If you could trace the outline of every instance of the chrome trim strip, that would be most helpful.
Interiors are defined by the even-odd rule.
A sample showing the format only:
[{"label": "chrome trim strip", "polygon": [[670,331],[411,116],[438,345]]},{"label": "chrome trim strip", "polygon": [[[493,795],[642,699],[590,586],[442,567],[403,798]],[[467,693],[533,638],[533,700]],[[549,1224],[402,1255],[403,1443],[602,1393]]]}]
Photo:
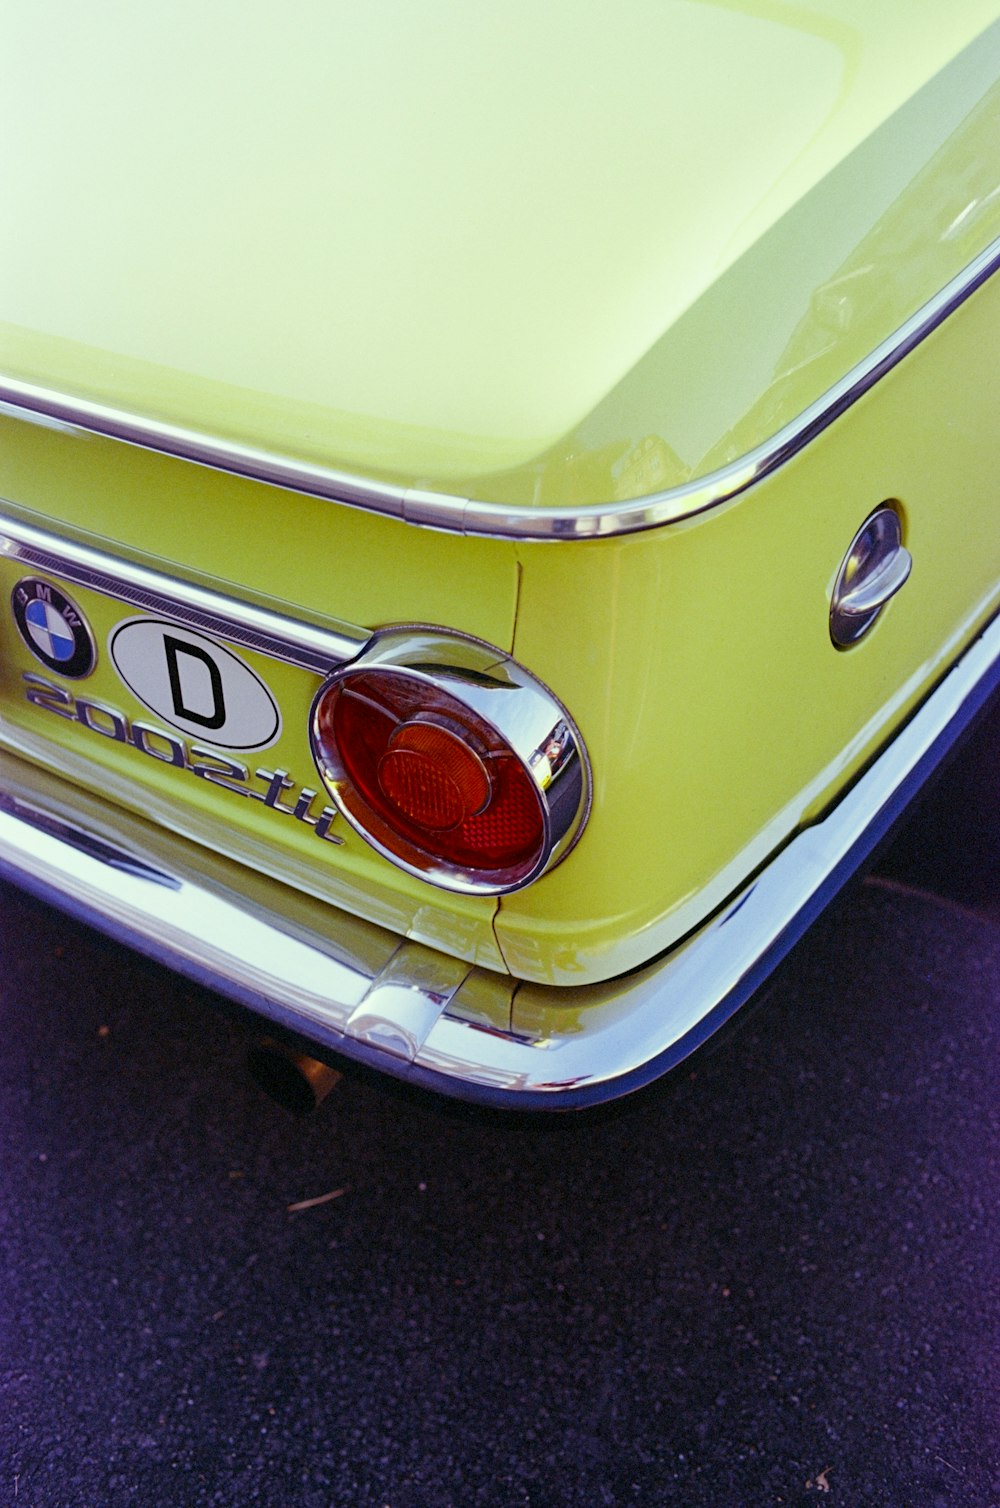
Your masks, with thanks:
[{"label": "chrome trim strip", "polygon": [[279,660],[321,674],[355,656],[371,636],[366,631],[339,624],[337,629],[318,627],[122,559],[95,548],[72,541],[10,517],[0,516],[0,556],[93,590],[150,613],[159,614]]},{"label": "chrome trim strip", "polygon": [[[126,818],[101,804],[8,754],[0,758],[0,874],[327,1048],[446,1093],[512,1108],[565,1108],[607,1099],[637,1087],[682,1059],[746,999],[885,831],[900,809],[1000,682],[1000,623],[997,619],[972,645],[889,746],[823,819],[798,834],[722,911],[681,946],[637,973],[599,985],[566,989],[508,982],[339,914],[276,884],[268,892],[268,910],[235,888],[234,867],[136,819]],[[500,983],[513,993],[509,1028],[491,1025],[476,1008],[482,987]],[[323,920],[307,927],[293,912],[305,904]]]},{"label": "chrome trim strip", "polygon": [[0,374],[0,409],[38,417],[40,421],[67,425],[233,474],[424,526],[451,532],[510,539],[550,541],[604,538],[643,531],[686,519],[732,499],[788,461],[864,395],[1000,268],[999,237],[896,331],[800,415],[744,456],[695,480],[646,497],[575,508],[500,504],[377,482],[233,440],[217,437]]}]

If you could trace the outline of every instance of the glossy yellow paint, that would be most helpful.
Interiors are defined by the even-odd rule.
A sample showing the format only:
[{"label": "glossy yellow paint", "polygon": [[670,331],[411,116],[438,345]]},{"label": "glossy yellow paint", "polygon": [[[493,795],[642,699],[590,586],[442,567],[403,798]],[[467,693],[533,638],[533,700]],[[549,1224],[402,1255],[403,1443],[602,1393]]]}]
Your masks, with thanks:
[{"label": "glossy yellow paint", "polygon": [[508,502],[562,505],[627,500],[687,483],[745,455],[795,419],[863,361],[1000,235],[1000,32],[998,25],[958,57],[770,225],[686,308],[604,399],[530,467],[484,481],[469,478],[470,491]]},{"label": "glossy yellow paint", "polygon": [[[803,822],[818,814],[916,704],[969,636],[1000,604],[1000,515],[997,508],[1000,441],[994,406],[1000,380],[1000,284],[995,278],[855,407],[773,477],[725,507],[688,522],[617,541],[521,547],[524,572],[515,649],[517,656],[558,689],[579,721],[595,770],[595,807],[584,839],[567,861],[529,890],[503,899],[496,932],[512,972],[569,984],[618,974],[663,950],[730,894]],[[856,529],[883,500],[896,500],[914,563],[911,579],[862,642],[845,652],[833,648],[828,631],[829,599],[836,573]]]},{"label": "glossy yellow paint", "polygon": [[389,479],[507,501],[601,502],[671,486],[769,435],[935,293],[1000,227],[994,82],[1000,63],[997,0],[630,0],[613,8],[507,0],[485,9],[439,0],[396,6],[274,8],[183,3],[162,7],[44,1],[7,10],[2,23],[0,316],[0,368],[203,430]]}]

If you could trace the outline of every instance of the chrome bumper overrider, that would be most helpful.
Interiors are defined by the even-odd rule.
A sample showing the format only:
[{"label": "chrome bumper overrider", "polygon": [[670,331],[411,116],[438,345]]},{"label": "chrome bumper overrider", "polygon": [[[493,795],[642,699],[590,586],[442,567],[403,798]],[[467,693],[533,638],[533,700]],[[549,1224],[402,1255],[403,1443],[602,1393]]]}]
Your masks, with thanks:
[{"label": "chrome bumper overrider", "polygon": [[8,754],[0,755],[0,875],[335,1053],[376,1065],[402,1079],[465,1098],[515,1108],[569,1108],[608,1099],[640,1086],[680,1061],[743,1003],[870,850],[1000,680],[1000,619],[975,641],[888,747],[821,820],[799,832],[721,912],[665,957],[624,978],[572,990],[523,984],[470,967],[260,877],[112,807]]}]

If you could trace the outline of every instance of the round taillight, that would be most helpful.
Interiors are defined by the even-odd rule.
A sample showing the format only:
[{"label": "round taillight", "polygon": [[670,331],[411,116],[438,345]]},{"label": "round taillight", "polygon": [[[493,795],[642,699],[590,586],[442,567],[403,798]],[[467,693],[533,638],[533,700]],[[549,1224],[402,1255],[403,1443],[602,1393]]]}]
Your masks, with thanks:
[{"label": "round taillight", "polygon": [[397,631],[379,636],[356,661],[334,673],[317,694],[311,720],[312,749],[324,784],[347,819],[368,842],[398,865],[444,887],[470,892],[501,893],[526,885],[563,856],[577,836],[586,814],[585,763],[578,734],[550,693],[497,650],[441,634]]}]

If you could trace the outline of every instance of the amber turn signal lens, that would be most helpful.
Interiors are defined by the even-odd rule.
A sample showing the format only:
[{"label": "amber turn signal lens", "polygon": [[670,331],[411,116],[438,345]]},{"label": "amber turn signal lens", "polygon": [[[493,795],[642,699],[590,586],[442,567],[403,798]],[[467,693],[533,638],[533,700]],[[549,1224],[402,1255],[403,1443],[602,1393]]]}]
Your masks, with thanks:
[{"label": "amber turn signal lens", "polygon": [[387,751],[378,762],[378,778],[382,791],[404,816],[421,827],[442,831],[454,829],[468,817],[482,810],[491,795],[489,776],[478,754],[450,729],[414,720],[398,727],[391,737]]}]

